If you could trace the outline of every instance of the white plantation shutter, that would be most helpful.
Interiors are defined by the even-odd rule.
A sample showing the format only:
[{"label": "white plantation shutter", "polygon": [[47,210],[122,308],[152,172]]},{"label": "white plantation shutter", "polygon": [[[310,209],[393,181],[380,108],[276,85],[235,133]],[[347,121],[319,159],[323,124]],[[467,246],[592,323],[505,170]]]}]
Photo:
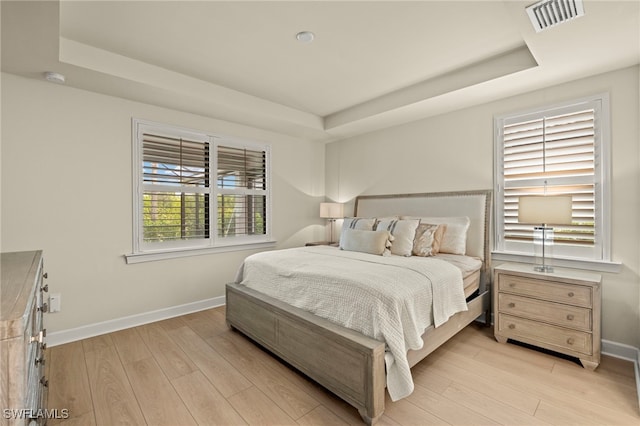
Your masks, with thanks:
[{"label": "white plantation shutter", "polygon": [[217,236],[223,238],[247,235],[265,235],[267,231],[265,220],[267,209],[267,149],[254,149],[243,147],[226,146],[221,144],[217,148]]},{"label": "white plantation shutter", "polygon": [[143,242],[155,242],[209,238],[209,197],[210,193],[209,182],[209,143],[148,133],[142,133],[143,223]]},{"label": "white plantation shutter", "polygon": [[570,195],[572,199],[572,225],[554,225],[555,254],[560,256],[596,259],[603,259],[603,188],[601,184],[603,175],[602,154],[602,127],[599,122],[602,112],[601,100],[597,99],[533,113],[496,119],[497,133],[496,149],[498,168],[496,176],[497,189],[497,247],[499,251],[525,252],[532,251],[533,227],[540,224],[518,223],[518,197],[525,195]]}]

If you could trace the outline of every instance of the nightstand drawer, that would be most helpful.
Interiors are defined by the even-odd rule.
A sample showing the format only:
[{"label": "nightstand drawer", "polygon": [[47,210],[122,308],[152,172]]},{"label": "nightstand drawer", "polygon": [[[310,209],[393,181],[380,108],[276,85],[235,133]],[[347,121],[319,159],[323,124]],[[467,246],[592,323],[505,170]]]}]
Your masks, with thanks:
[{"label": "nightstand drawer", "polygon": [[567,305],[556,303],[504,293],[498,294],[498,310],[503,313],[572,328],[585,331],[592,331],[592,326],[591,309]]},{"label": "nightstand drawer", "polygon": [[499,333],[504,336],[547,348],[553,350],[564,352],[568,351],[588,355],[592,355],[593,346],[592,341],[592,335],[588,333],[541,323],[525,319],[503,314],[499,314]]},{"label": "nightstand drawer", "polygon": [[578,306],[588,307],[592,307],[592,291],[590,287],[568,284],[557,282],[517,276],[513,275],[503,274],[499,282],[499,286],[498,290],[530,297]]}]

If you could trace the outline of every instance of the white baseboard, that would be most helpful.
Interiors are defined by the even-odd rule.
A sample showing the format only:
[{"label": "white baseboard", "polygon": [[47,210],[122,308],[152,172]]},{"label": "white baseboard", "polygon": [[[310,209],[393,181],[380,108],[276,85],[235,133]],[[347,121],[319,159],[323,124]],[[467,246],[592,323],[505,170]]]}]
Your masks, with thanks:
[{"label": "white baseboard", "polygon": [[632,346],[604,340],[601,340],[602,346],[601,350],[603,354],[627,360],[633,362],[634,366],[636,386],[639,406],[640,406],[640,349]]},{"label": "white baseboard", "polygon": [[46,338],[47,342],[47,346],[51,347],[84,339],[120,330],[191,313],[225,305],[225,296],[218,297],[166,308],[134,315],[92,324],[71,329],[48,333]]},{"label": "white baseboard", "polygon": [[601,342],[601,350],[602,354],[603,354],[623,359],[637,363],[639,355],[639,349],[629,345],[619,343],[606,340],[603,339]]}]

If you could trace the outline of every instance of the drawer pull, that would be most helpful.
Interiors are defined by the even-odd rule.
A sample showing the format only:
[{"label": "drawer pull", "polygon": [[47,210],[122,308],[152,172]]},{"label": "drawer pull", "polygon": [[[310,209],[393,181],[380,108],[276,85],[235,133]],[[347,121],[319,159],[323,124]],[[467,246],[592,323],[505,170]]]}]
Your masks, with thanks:
[{"label": "drawer pull", "polygon": [[574,297],[574,293],[573,292],[569,292],[568,295],[568,297]]},{"label": "drawer pull", "polygon": [[49,383],[47,379],[43,376],[40,381],[40,382],[44,387],[48,387],[48,383]]},{"label": "drawer pull", "polygon": [[44,357],[40,357],[35,359],[35,364],[36,366],[40,364],[43,366],[44,366],[46,361],[45,361]]},{"label": "drawer pull", "polygon": [[568,338],[566,342],[567,344],[572,345],[574,344],[574,339],[572,338]]},{"label": "drawer pull", "polygon": [[35,342],[42,343],[44,338],[44,334],[43,331],[41,331],[37,334],[39,335],[33,336],[31,337],[30,342]]},{"label": "drawer pull", "polygon": [[46,343],[42,343],[41,346],[41,350],[43,350],[43,351],[47,349],[47,345]]},{"label": "drawer pull", "polygon": [[509,309],[510,308],[514,308],[515,307],[515,303],[512,302],[508,304]]},{"label": "drawer pull", "polygon": [[514,288],[515,287],[515,283],[510,283],[509,286],[510,288]]},{"label": "drawer pull", "polygon": [[42,306],[38,307],[37,310],[43,312],[47,312],[48,310],[48,305],[45,301]]},{"label": "drawer pull", "polygon": [[48,278],[48,272],[46,272],[43,274],[43,278],[46,279]]},{"label": "drawer pull", "polygon": [[508,328],[513,330],[516,327],[515,324],[510,324],[509,323]]},{"label": "drawer pull", "polygon": [[42,288],[41,286],[41,291],[43,292],[47,292],[49,291],[48,284],[44,285]]},{"label": "drawer pull", "polygon": [[572,321],[574,319],[574,315],[570,314],[569,313],[566,317],[567,320]]}]

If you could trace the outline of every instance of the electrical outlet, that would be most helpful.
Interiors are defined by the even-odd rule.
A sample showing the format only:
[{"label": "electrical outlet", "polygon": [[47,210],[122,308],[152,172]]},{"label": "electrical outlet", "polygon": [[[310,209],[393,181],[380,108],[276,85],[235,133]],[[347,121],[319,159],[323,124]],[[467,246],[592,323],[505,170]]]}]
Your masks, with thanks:
[{"label": "electrical outlet", "polygon": [[61,308],[61,294],[59,293],[51,293],[49,297],[49,312],[51,313],[60,312]]}]

